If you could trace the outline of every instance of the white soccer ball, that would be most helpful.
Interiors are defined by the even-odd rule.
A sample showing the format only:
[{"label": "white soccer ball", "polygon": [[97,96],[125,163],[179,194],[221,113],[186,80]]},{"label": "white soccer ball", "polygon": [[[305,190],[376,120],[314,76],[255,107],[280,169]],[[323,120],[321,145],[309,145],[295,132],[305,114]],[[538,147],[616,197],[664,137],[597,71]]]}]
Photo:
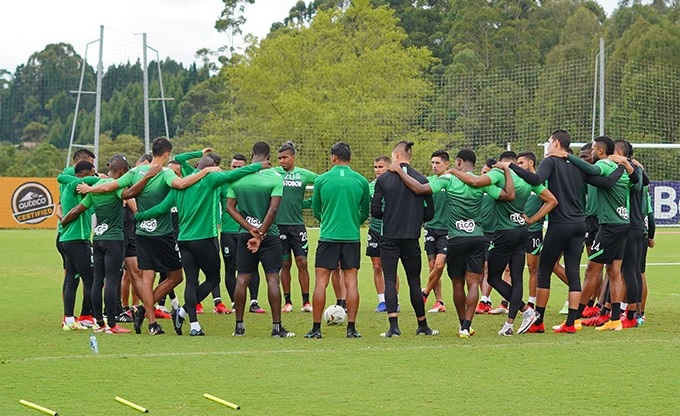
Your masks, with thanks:
[{"label": "white soccer ball", "polygon": [[342,325],[346,320],[346,313],[343,307],[338,305],[332,305],[324,310],[323,318],[328,325]]}]

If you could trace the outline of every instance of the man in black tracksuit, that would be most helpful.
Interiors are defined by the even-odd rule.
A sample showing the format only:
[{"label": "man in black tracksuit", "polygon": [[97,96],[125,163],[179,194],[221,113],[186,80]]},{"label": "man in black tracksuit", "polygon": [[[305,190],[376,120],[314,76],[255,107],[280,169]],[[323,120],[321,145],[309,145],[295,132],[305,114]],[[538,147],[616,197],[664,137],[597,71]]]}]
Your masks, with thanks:
[{"label": "man in black tracksuit", "polygon": [[[385,281],[385,295],[390,329],[380,335],[387,338],[401,335],[398,325],[397,310],[398,303],[396,290],[397,274],[397,263],[400,258],[405,270],[409,287],[410,299],[418,321],[417,335],[437,335],[439,331],[428,328],[425,313],[425,308],[421,290],[420,274],[422,263],[421,251],[419,241],[423,224],[434,217],[434,203],[431,195],[417,195],[411,192],[395,172],[386,172],[378,178],[371,202],[371,216],[383,220],[383,237],[380,244],[380,254]],[[392,153],[393,168],[403,170],[410,176],[424,184],[428,183],[427,178],[408,165],[411,159],[413,142],[402,142],[397,143]]]}]

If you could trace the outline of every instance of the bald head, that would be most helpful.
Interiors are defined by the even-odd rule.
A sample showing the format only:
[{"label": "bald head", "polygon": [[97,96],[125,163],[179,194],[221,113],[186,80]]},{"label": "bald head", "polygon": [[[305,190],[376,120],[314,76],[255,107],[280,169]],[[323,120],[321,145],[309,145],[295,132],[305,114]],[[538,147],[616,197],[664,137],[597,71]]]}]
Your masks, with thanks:
[{"label": "bald head", "polygon": [[199,159],[197,166],[198,169],[201,170],[208,167],[215,166],[215,160],[212,158],[208,156],[203,156],[203,157]]}]

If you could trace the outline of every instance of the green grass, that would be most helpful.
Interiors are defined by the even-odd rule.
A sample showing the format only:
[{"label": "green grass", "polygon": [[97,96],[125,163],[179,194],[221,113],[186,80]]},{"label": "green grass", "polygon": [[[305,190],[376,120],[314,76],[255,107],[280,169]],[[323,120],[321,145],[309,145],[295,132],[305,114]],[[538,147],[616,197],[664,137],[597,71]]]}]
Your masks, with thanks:
[{"label": "green grass", "polygon": [[[87,332],[72,333],[60,330],[62,273],[52,231],[0,231],[2,291],[0,306],[0,415],[39,414],[17,403],[22,398],[58,411],[62,415],[133,415],[137,412],[113,401],[118,395],[149,408],[151,413],[192,415],[227,414],[234,411],[202,398],[204,391],[242,406],[241,414],[349,414],[372,415],[529,414],[578,414],[588,412],[607,414],[667,414],[680,407],[680,327],[674,310],[680,298],[679,265],[650,265],[647,272],[649,284],[648,321],[643,327],[616,333],[600,333],[588,327],[576,335],[526,335],[507,338],[496,335],[504,317],[478,315],[473,324],[478,334],[464,341],[455,336],[456,321],[452,303],[447,313],[427,316],[432,327],[443,331],[439,337],[416,337],[414,315],[406,297],[402,295],[401,327],[404,334],[400,339],[381,339],[378,334],[388,328],[386,315],[373,313],[376,301],[369,260],[365,258],[360,273],[361,302],[357,325],[364,338],[352,341],[344,338],[344,328],[325,328],[322,340],[308,340],[301,337],[311,328],[311,316],[298,311],[300,306],[299,286],[294,282],[293,297],[297,311],[284,317],[284,325],[299,335],[293,339],[270,339],[270,315],[246,315],[247,336],[241,339],[231,338],[234,316],[200,315],[207,337],[175,336],[168,321],[165,336],[99,335],[100,355],[90,353]],[[661,231],[647,261],[654,263],[676,262],[680,235]],[[545,324],[552,325],[562,321],[557,312],[566,296],[565,287],[556,280]],[[445,300],[451,297],[451,283],[444,281]],[[310,229],[313,253],[317,232]],[[335,299],[329,287],[329,301]],[[264,286],[259,297],[265,299]]]}]

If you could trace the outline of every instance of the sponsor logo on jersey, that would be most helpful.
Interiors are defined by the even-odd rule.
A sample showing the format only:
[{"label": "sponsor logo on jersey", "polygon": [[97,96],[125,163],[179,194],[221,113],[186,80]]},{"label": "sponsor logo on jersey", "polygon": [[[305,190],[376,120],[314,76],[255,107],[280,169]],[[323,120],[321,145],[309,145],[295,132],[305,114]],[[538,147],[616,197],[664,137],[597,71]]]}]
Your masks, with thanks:
[{"label": "sponsor logo on jersey", "polygon": [[20,224],[37,224],[52,216],[55,208],[51,194],[45,186],[36,182],[28,182],[19,186],[12,194],[11,203],[14,219]]},{"label": "sponsor logo on jersey", "polygon": [[520,225],[523,225],[527,223],[522,215],[523,214],[516,213],[514,213],[510,215],[510,220]]},{"label": "sponsor logo on jersey", "polygon": [[249,216],[248,216],[244,219],[251,225],[257,228],[259,228],[262,226],[262,222],[257,218]]},{"label": "sponsor logo on jersey", "polygon": [[302,181],[296,180],[284,180],[283,183],[284,186],[289,187],[297,187],[299,188],[303,186],[303,185]]},{"label": "sponsor logo on jersey", "polygon": [[154,232],[157,228],[158,224],[156,219],[151,219],[149,220],[145,220],[139,223],[140,228],[150,233]]},{"label": "sponsor logo on jersey", "polygon": [[455,222],[455,225],[458,230],[463,231],[468,233],[472,233],[475,229],[476,225],[474,219],[469,219],[467,220],[459,220]]},{"label": "sponsor logo on jersey", "polygon": [[617,214],[623,219],[626,220],[630,219],[629,218],[628,211],[626,207],[622,206],[618,207],[616,209]]},{"label": "sponsor logo on jersey", "polygon": [[93,230],[95,235],[100,236],[104,234],[109,228],[108,224],[104,223],[100,223],[102,224],[98,224]]}]

